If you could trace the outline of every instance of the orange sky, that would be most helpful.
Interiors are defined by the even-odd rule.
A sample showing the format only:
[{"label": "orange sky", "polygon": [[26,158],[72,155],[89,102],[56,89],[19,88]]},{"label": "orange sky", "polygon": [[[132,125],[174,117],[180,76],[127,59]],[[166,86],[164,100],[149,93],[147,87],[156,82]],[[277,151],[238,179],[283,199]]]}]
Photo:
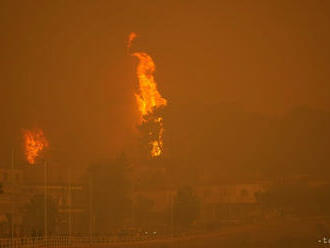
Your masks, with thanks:
[{"label": "orange sky", "polygon": [[42,126],[56,140],[67,140],[67,146],[80,152],[89,150],[87,144],[95,148],[101,154],[117,150],[130,138],[129,131],[136,118],[134,93],[136,85],[135,71],[136,61],[126,53],[127,34],[134,30],[139,36],[131,49],[148,52],[154,59],[157,67],[155,75],[161,94],[168,99],[170,105],[192,103],[198,105],[227,102],[234,103],[248,111],[272,115],[282,114],[302,104],[330,111],[330,46],[330,2],[322,0],[304,1],[196,1],[192,0],[142,1],[78,1],[23,1],[7,0],[1,2],[0,25],[3,34],[0,44],[2,51],[0,61],[1,65],[0,106],[4,140],[2,145],[7,147],[19,139],[20,128]]}]

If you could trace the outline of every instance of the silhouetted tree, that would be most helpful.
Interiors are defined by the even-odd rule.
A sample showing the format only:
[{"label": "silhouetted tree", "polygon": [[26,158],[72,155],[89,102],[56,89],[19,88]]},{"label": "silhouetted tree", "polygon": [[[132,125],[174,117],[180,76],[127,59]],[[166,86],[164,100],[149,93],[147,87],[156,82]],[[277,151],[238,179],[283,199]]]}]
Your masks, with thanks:
[{"label": "silhouetted tree", "polygon": [[141,145],[142,148],[143,146],[143,151],[146,155],[148,157],[150,156],[150,152],[152,148],[152,142],[155,141],[159,141],[159,135],[161,127],[159,122],[157,122],[157,118],[162,118],[162,123],[164,123],[164,114],[165,112],[163,107],[159,107],[161,108],[155,108],[152,113],[150,113],[147,115],[143,117],[143,122],[137,127],[140,133],[140,137],[139,141]]},{"label": "silhouetted tree", "polygon": [[135,216],[136,224],[140,225],[139,226],[147,224],[150,222],[152,208],[154,204],[153,200],[150,199],[142,196],[139,196],[136,200],[134,208],[135,210]]},{"label": "silhouetted tree", "polygon": [[198,198],[194,193],[192,188],[190,187],[183,187],[178,190],[176,196],[174,200],[173,212],[174,216],[174,222],[176,226],[184,227],[188,227],[199,217],[200,211],[200,202]]},{"label": "silhouetted tree", "polygon": [[91,192],[92,211],[95,218],[95,232],[106,232],[110,230],[110,228],[120,226],[128,215],[130,208],[130,202],[128,196],[130,185],[127,175],[128,165],[129,165],[125,155],[124,154],[111,161],[99,163],[97,165],[90,167],[89,174],[89,184]]},{"label": "silhouetted tree", "polygon": [[[32,232],[44,233],[45,207],[44,195],[39,194],[33,196],[30,201],[25,207],[25,211],[23,220],[24,226]],[[49,234],[55,232],[58,215],[58,208],[57,204],[53,198],[52,198],[48,194],[47,199],[47,228]]]}]

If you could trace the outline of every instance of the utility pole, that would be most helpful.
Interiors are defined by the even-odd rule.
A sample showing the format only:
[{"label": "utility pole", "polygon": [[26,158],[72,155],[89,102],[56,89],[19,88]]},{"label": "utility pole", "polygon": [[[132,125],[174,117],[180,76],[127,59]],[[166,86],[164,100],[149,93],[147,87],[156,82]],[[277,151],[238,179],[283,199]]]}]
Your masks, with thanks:
[{"label": "utility pole", "polygon": [[45,159],[44,164],[44,236],[45,240],[46,248],[48,247],[48,232],[47,228],[48,223],[47,208],[47,189],[48,185],[47,174],[47,162]]},{"label": "utility pole", "polygon": [[136,224],[136,220],[134,219],[136,219],[135,215],[136,215],[135,207],[136,201],[135,196],[136,188],[135,186],[136,182],[133,182],[132,192],[133,190],[132,199],[132,225],[134,228]]},{"label": "utility pole", "polygon": [[169,191],[169,203],[170,207],[169,205],[170,213],[170,229],[171,235],[173,238],[174,232],[174,208],[173,210],[174,206],[174,201],[171,191]]},{"label": "utility pole", "polygon": [[92,178],[90,178],[89,183],[89,213],[90,217],[89,224],[89,233],[90,245],[92,241],[92,232],[93,230],[92,231],[93,218],[94,220],[93,215],[93,202],[92,204],[93,198],[93,185]]},{"label": "utility pole", "polygon": [[14,199],[14,185],[15,181],[14,174],[15,156],[15,150],[13,147],[11,154],[11,174],[12,190],[11,213],[11,241],[13,245],[14,235],[14,210],[15,206]]},{"label": "utility pole", "polygon": [[69,228],[68,226],[69,230],[69,244],[71,244],[72,225],[72,190],[71,173],[71,165],[69,168],[69,197],[68,201],[69,209],[69,216],[68,220]]}]

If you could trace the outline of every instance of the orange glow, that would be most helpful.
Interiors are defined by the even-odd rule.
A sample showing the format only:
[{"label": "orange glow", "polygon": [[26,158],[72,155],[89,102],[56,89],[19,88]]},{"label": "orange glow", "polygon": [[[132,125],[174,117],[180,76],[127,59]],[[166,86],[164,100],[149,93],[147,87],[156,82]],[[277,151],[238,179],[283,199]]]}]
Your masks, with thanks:
[{"label": "orange glow", "polygon": [[[167,105],[167,100],[162,97],[158,90],[153,74],[155,70],[155,66],[154,62],[151,57],[147,53],[141,52],[136,52],[131,55],[138,58],[139,60],[136,73],[137,73],[138,83],[138,91],[135,95],[138,108],[140,115],[140,123],[144,123],[144,117],[148,115],[148,114],[152,114],[154,110],[160,107]],[[152,147],[151,154],[154,157],[158,156],[162,153],[163,141],[162,139],[164,130],[162,122],[162,118],[161,117],[154,120],[155,122],[159,123],[160,129],[158,139],[151,142]],[[129,47],[136,36],[135,32],[129,35]]]},{"label": "orange glow", "polygon": [[33,130],[24,130],[24,144],[26,160],[27,160],[29,164],[35,164],[37,157],[39,156],[41,151],[48,147],[48,142],[42,130],[40,129],[37,129]]}]

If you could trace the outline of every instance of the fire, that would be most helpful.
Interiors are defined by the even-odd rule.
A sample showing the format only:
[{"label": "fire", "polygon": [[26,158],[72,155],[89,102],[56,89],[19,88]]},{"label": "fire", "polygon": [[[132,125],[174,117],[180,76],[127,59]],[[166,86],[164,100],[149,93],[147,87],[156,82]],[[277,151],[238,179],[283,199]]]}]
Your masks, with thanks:
[{"label": "fire", "polygon": [[127,46],[128,50],[128,52],[131,46],[133,41],[136,37],[137,36],[136,33],[132,32],[133,33],[130,33],[128,41],[128,48]]},{"label": "fire", "polygon": [[29,164],[35,164],[37,158],[40,154],[41,151],[48,147],[48,142],[42,130],[40,129],[36,129],[32,130],[24,130],[24,141],[25,155],[27,160]]},{"label": "fire", "polygon": [[158,156],[162,153],[163,149],[163,136],[164,130],[162,120],[162,118],[160,117],[155,120],[156,123],[159,123],[160,128],[159,131],[158,140],[152,142],[152,149],[151,154],[153,157]]},{"label": "fire", "polygon": [[[153,60],[149,54],[142,52],[136,52],[130,55],[137,57],[139,61],[136,72],[138,80],[138,91],[135,95],[138,108],[140,115],[140,123],[144,122],[146,116],[152,114],[157,109],[163,106],[167,106],[167,100],[161,96],[157,88],[157,85],[155,80],[153,74],[155,70],[155,65]],[[163,148],[163,134],[164,130],[163,125],[163,121],[162,117],[158,117],[153,121],[159,124],[160,130],[158,135],[158,139],[151,142],[152,147],[151,154],[154,157],[161,155]],[[129,35],[128,49],[129,49],[136,35],[134,32]]]},{"label": "fire", "polygon": [[157,89],[157,85],[154,79],[153,74],[155,70],[155,65],[152,59],[148,54],[144,53],[133,53],[133,55],[139,59],[139,63],[137,67],[137,74],[139,85],[139,93],[136,94],[136,98],[138,105],[139,110],[142,116],[142,117],[148,114],[153,112],[154,108],[157,108],[161,106],[166,106],[167,102],[160,94]]}]

